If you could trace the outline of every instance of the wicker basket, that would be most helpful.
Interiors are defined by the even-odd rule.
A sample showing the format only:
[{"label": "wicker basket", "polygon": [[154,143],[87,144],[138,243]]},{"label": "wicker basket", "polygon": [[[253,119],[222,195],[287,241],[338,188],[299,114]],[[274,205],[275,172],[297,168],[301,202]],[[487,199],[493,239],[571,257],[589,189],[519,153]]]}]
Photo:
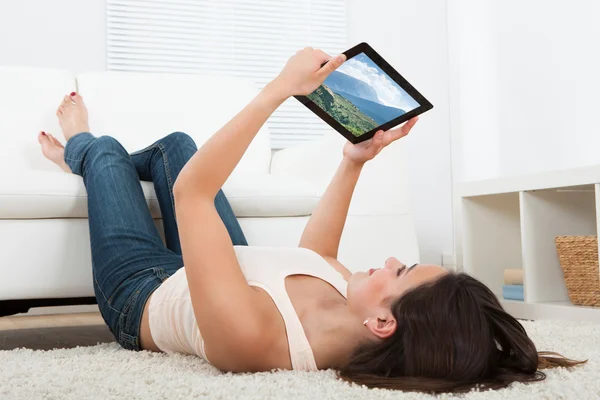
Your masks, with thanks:
[{"label": "wicker basket", "polygon": [[557,236],[555,241],[560,262],[563,271],[569,298],[574,305],[589,306],[600,307],[600,279],[598,253],[598,241],[597,236]]}]

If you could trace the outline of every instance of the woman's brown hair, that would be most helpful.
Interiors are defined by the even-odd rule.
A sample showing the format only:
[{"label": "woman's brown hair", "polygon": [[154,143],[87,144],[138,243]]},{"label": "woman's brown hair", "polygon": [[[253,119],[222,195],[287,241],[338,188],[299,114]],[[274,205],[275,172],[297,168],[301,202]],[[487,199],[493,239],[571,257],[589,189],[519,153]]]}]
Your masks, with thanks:
[{"label": "woman's brown hair", "polygon": [[348,364],[338,370],[338,375],[341,379],[370,387],[434,393],[452,392],[457,393],[467,392],[475,388],[482,390],[503,388],[514,382],[533,382],[545,380],[546,375],[537,369],[557,367],[570,367],[587,362],[568,359],[557,353],[539,352],[521,324],[504,310],[494,294],[481,282],[464,273],[449,273],[436,280],[420,286],[406,293],[392,304],[392,312],[397,321],[397,329],[391,337],[377,342],[373,341],[360,345],[355,351]]}]

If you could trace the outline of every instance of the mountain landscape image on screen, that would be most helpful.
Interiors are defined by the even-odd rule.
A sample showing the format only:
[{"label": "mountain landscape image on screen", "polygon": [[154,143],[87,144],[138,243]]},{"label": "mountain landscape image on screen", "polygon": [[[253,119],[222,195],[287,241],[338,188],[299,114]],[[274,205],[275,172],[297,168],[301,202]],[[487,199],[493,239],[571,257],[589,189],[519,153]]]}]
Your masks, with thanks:
[{"label": "mountain landscape image on screen", "polygon": [[403,109],[382,104],[374,88],[366,82],[337,70],[330,74],[323,84],[308,96],[306,96],[357,137],[377,127],[406,113]]}]

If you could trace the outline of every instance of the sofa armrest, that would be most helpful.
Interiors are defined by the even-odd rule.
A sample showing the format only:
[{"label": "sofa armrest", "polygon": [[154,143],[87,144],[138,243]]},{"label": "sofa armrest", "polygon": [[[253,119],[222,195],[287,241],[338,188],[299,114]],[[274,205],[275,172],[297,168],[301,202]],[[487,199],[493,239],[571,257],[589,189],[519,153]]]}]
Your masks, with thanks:
[{"label": "sofa armrest", "polygon": [[[402,141],[397,141],[384,149],[372,160],[365,165],[358,182],[350,206],[348,215],[398,215],[411,214],[406,163]],[[312,183],[317,188],[318,193],[322,196],[334,175],[343,157],[343,148],[347,140],[335,132],[335,135],[281,150],[272,155],[270,173],[276,175],[301,178]]]}]

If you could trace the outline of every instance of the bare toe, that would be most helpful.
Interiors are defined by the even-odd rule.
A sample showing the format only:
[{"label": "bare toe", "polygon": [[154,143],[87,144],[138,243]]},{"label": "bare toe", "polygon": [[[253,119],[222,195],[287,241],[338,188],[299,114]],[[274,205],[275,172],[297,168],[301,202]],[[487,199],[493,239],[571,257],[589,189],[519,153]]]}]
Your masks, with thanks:
[{"label": "bare toe", "polygon": [[49,140],[55,145],[59,147],[64,148],[64,147],[60,141],[55,138],[52,134],[48,133],[47,132],[47,136],[51,139]]},{"label": "bare toe", "polygon": [[38,141],[41,145],[44,156],[54,162],[56,158],[56,147],[51,141],[49,136],[42,131],[38,135]]},{"label": "bare toe", "polygon": [[63,115],[65,110],[64,102],[63,100],[57,109],[56,115],[59,116]]},{"label": "bare toe", "polygon": [[38,135],[38,141],[42,148],[42,152],[44,156],[54,163],[60,167],[63,171],[71,173],[72,172],[64,160],[64,148],[55,144],[50,136],[42,131]]},{"label": "bare toe", "polygon": [[41,145],[43,142],[43,141],[46,137],[44,132],[42,131],[41,130],[38,134],[38,141]]},{"label": "bare toe", "polygon": [[78,104],[79,104],[83,103],[83,99],[81,95],[79,93],[73,92],[70,95],[71,100],[75,103]]},{"label": "bare toe", "polygon": [[82,98],[79,94],[73,92],[69,95],[65,95],[62,102],[57,111],[57,115],[65,138],[67,141],[73,136],[82,132],[89,132],[87,109]]}]

